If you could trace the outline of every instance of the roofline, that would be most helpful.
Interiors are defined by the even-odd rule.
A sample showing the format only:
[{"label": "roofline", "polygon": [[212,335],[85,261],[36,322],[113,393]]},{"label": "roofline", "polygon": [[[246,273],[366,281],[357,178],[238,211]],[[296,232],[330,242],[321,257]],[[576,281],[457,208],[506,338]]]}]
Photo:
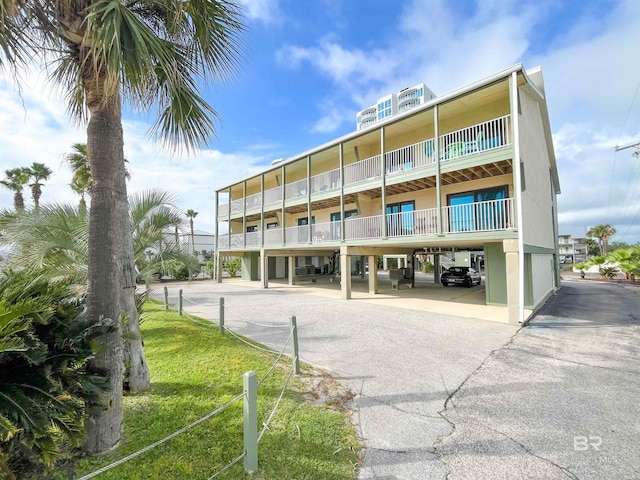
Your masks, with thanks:
[{"label": "roofline", "polygon": [[415,108],[409,110],[392,116],[387,119],[377,122],[366,128],[354,131],[296,155],[274,165],[270,165],[263,170],[216,189],[214,191],[218,193],[226,193],[224,190],[264,174],[277,170],[283,166],[300,160],[304,158],[357,137],[381,127],[389,125],[401,120],[407,116],[411,116],[445,102],[475,90],[486,85],[493,83],[503,78],[507,78],[514,72],[522,72],[528,85],[530,85],[544,100],[544,96],[540,91],[529,79],[522,63],[517,63],[503,70],[472,83],[452,91],[444,95],[436,97]]}]

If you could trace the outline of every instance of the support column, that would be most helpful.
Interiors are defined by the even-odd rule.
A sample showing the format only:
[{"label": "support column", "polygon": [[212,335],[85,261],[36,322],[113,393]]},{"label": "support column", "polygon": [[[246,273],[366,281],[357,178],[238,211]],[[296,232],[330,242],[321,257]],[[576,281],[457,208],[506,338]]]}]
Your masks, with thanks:
[{"label": "support column", "polygon": [[378,294],[378,276],[376,260],[376,255],[368,255],[369,275],[369,294]]},{"label": "support column", "polygon": [[262,288],[268,288],[268,257],[264,249],[260,249],[260,269]]},{"label": "support column", "polygon": [[295,262],[295,257],[291,256],[287,256],[288,266],[288,284],[290,285],[294,285]]},{"label": "support column", "polygon": [[351,270],[350,257],[348,254],[348,247],[344,246],[340,246],[340,265],[341,287],[341,299],[346,300],[351,299]]},{"label": "support column", "polygon": [[512,239],[505,239],[503,242],[503,250],[505,254],[506,281],[507,291],[508,324],[518,325],[520,317],[519,312],[519,299],[520,287],[519,289],[520,268],[518,240]]},{"label": "support column", "polygon": [[365,266],[364,262],[365,256],[360,255],[360,277],[363,278],[365,277]]},{"label": "support column", "polygon": [[434,283],[436,284],[440,283],[440,255],[438,254],[433,254],[433,267]]},{"label": "support column", "polygon": [[215,282],[217,283],[221,283],[222,281],[222,262],[221,257],[219,252],[216,252],[215,261],[215,263],[214,267],[216,271],[215,274]]}]

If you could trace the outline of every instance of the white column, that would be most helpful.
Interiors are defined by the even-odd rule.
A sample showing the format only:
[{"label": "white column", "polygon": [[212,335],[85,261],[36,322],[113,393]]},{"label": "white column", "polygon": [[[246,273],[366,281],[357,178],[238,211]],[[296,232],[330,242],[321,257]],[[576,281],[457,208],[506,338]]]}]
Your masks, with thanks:
[{"label": "white column", "polygon": [[518,240],[514,239],[505,239],[503,242],[503,250],[505,254],[506,279],[507,289],[507,297],[508,319],[509,324],[518,325],[520,321],[519,307],[520,303],[520,296],[519,279],[521,275],[520,268],[520,256]]},{"label": "white column", "polygon": [[369,281],[369,294],[378,294],[378,279],[377,272],[376,255],[368,255]]},{"label": "white column", "polygon": [[348,247],[345,246],[341,246],[340,251],[340,265],[341,287],[341,299],[345,300],[349,300],[351,297],[351,269],[350,258],[348,254]]},{"label": "white column", "polygon": [[288,258],[287,256],[288,266],[288,284],[293,286],[294,282],[295,264],[295,257],[291,256],[289,256]]}]

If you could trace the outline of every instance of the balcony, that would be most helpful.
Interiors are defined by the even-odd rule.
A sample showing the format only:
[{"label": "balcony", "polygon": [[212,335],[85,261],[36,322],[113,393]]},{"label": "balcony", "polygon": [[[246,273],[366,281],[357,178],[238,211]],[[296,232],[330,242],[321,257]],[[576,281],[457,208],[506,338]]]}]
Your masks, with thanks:
[{"label": "balcony", "polygon": [[[349,217],[344,222],[344,238],[346,242],[379,239],[383,239],[386,224],[387,238],[412,240],[438,235],[438,214],[437,207],[419,210],[362,217]],[[443,234],[454,236],[462,234],[507,231],[515,228],[514,198],[503,199],[442,207]],[[245,234],[221,235],[218,240],[219,249],[236,249],[259,248],[263,237],[265,246],[285,246],[308,245],[310,240],[312,244],[337,246],[342,242],[341,221],[316,224],[269,229],[264,232],[252,232]],[[246,246],[242,244],[246,237]],[[283,232],[285,241],[283,244]]]},{"label": "balcony", "polygon": [[[336,197],[343,181],[344,188],[382,179],[382,156],[378,154],[343,166],[343,178],[339,168],[324,172],[271,189],[264,192],[264,210],[270,210],[282,207],[282,200],[296,204],[307,198],[309,189],[311,196],[324,196],[332,191]],[[511,137],[510,114],[441,135],[437,138],[440,161],[447,164],[449,168],[455,167],[455,162],[472,156],[491,152],[512,143]],[[402,181],[401,173],[405,173],[418,169],[424,169],[435,166],[436,160],[436,138],[430,138],[385,153],[385,175],[390,178],[393,176],[394,182]],[[245,203],[240,199],[233,200],[230,204],[219,205],[219,218],[242,216],[243,210],[257,212],[261,207],[261,197],[259,193],[248,196]]]}]

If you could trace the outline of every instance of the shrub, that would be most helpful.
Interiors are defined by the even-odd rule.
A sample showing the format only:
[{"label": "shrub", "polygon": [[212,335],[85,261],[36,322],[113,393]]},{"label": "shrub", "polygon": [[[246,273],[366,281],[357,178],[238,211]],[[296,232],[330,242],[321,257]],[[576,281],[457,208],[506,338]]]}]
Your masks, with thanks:
[{"label": "shrub", "polygon": [[434,269],[434,265],[430,262],[429,261],[425,261],[422,265],[421,267],[421,271],[424,273],[432,273]]},{"label": "shrub", "polygon": [[240,270],[241,268],[241,259],[237,257],[236,257],[229,259],[224,262],[224,268],[231,277],[235,277]]}]

